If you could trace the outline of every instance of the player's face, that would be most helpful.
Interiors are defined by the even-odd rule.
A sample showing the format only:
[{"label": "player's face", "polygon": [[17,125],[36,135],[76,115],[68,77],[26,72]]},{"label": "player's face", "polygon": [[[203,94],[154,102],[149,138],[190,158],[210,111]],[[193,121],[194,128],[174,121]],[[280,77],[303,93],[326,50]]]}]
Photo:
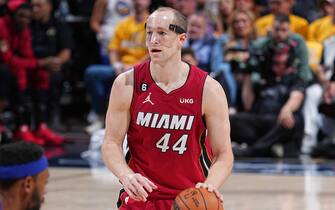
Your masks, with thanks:
[{"label": "player's face", "polygon": [[163,62],[169,59],[175,55],[180,51],[183,44],[186,38],[186,34],[178,34],[173,31],[169,30],[169,26],[173,23],[173,19],[174,17],[172,13],[168,12],[156,12],[151,15],[148,19],[146,25],[146,44],[148,48],[150,57],[152,62],[158,61]]},{"label": "player's face", "polygon": [[42,203],[44,203],[45,198],[44,197],[46,193],[46,188],[45,188],[48,181],[49,175],[49,174],[48,170],[46,170],[37,175],[35,183],[36,184],[34,189],[31,194],[30,199],[27,206],[26,210],[40,210]]}]

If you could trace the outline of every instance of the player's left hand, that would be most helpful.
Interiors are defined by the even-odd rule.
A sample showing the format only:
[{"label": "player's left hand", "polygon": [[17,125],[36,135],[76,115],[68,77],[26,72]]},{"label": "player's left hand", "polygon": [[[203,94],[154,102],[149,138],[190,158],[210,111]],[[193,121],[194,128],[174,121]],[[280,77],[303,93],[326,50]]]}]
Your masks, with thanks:
[{"label": "player's left hand", "polygon": [[198,188],[205,188],[210,192],[214,192],[216,196],[220,199],[221,202],[223,202],[223,195],[219,192],[220,191],[213,186],[213,185],[206,183],[199,183],[201,182],[197,183],[195,187]]}]

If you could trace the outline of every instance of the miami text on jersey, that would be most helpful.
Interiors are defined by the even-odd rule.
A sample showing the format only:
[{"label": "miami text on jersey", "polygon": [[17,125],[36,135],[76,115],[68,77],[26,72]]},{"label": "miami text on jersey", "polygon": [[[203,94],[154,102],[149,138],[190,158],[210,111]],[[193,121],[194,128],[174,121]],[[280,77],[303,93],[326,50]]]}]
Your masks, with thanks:
[{"label": "miami text on jersey", "polygon": [[174,130],[191,130],[193,125],[194,117],[193,115],[172,115],[166,114],[150,113],[138,112],[137,118],[136,120],[136,124],[145,127],[156,128],[160,128]]}]

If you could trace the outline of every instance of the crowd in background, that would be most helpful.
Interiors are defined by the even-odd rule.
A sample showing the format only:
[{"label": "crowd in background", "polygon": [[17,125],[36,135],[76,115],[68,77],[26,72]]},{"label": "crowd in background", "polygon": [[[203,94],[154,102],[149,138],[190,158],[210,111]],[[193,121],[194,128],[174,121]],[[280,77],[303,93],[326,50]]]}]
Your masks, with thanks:
[{"label": "crowd in background", "polygon": [[182,52],[183,60],[200,67],[223,86],[228,100],[231,125],[231,136],[235,157],[297,157],[301,154],[330,157],[335,157],[334,152],[329,150],[335,146],[335,76],[334,72],[335,50],[335,0],[164,0],[159,1],[141,0],[88,0],[84,1],[50,0],[0,0],[0,130],[2,142],[18,139],[44,145],[63,145],[67,138],[52,130],[58,122],[65,124],[68,117],[78,112],[80,119],[87,120],[86,132],[91,135],[104,128],[104,117],[111,87],[116,77],[136,64],[149,58],[145,43],[145,21],[151,11],[160,6],[168,6],[178,10],[188,18],[188,39]]}]

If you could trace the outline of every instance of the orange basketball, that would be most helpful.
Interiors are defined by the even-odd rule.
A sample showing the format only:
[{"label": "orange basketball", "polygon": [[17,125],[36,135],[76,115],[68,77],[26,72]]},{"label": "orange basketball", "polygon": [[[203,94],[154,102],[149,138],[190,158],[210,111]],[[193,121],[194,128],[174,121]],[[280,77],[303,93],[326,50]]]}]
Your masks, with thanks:
[{"label": "orange basketball", "polygon": [[172,207],[171,210],[224,210],[223,205],[213,192],[208,192],[208,190],[204,188],[189,188],[179,193],[177,197],[175,199]]}]

